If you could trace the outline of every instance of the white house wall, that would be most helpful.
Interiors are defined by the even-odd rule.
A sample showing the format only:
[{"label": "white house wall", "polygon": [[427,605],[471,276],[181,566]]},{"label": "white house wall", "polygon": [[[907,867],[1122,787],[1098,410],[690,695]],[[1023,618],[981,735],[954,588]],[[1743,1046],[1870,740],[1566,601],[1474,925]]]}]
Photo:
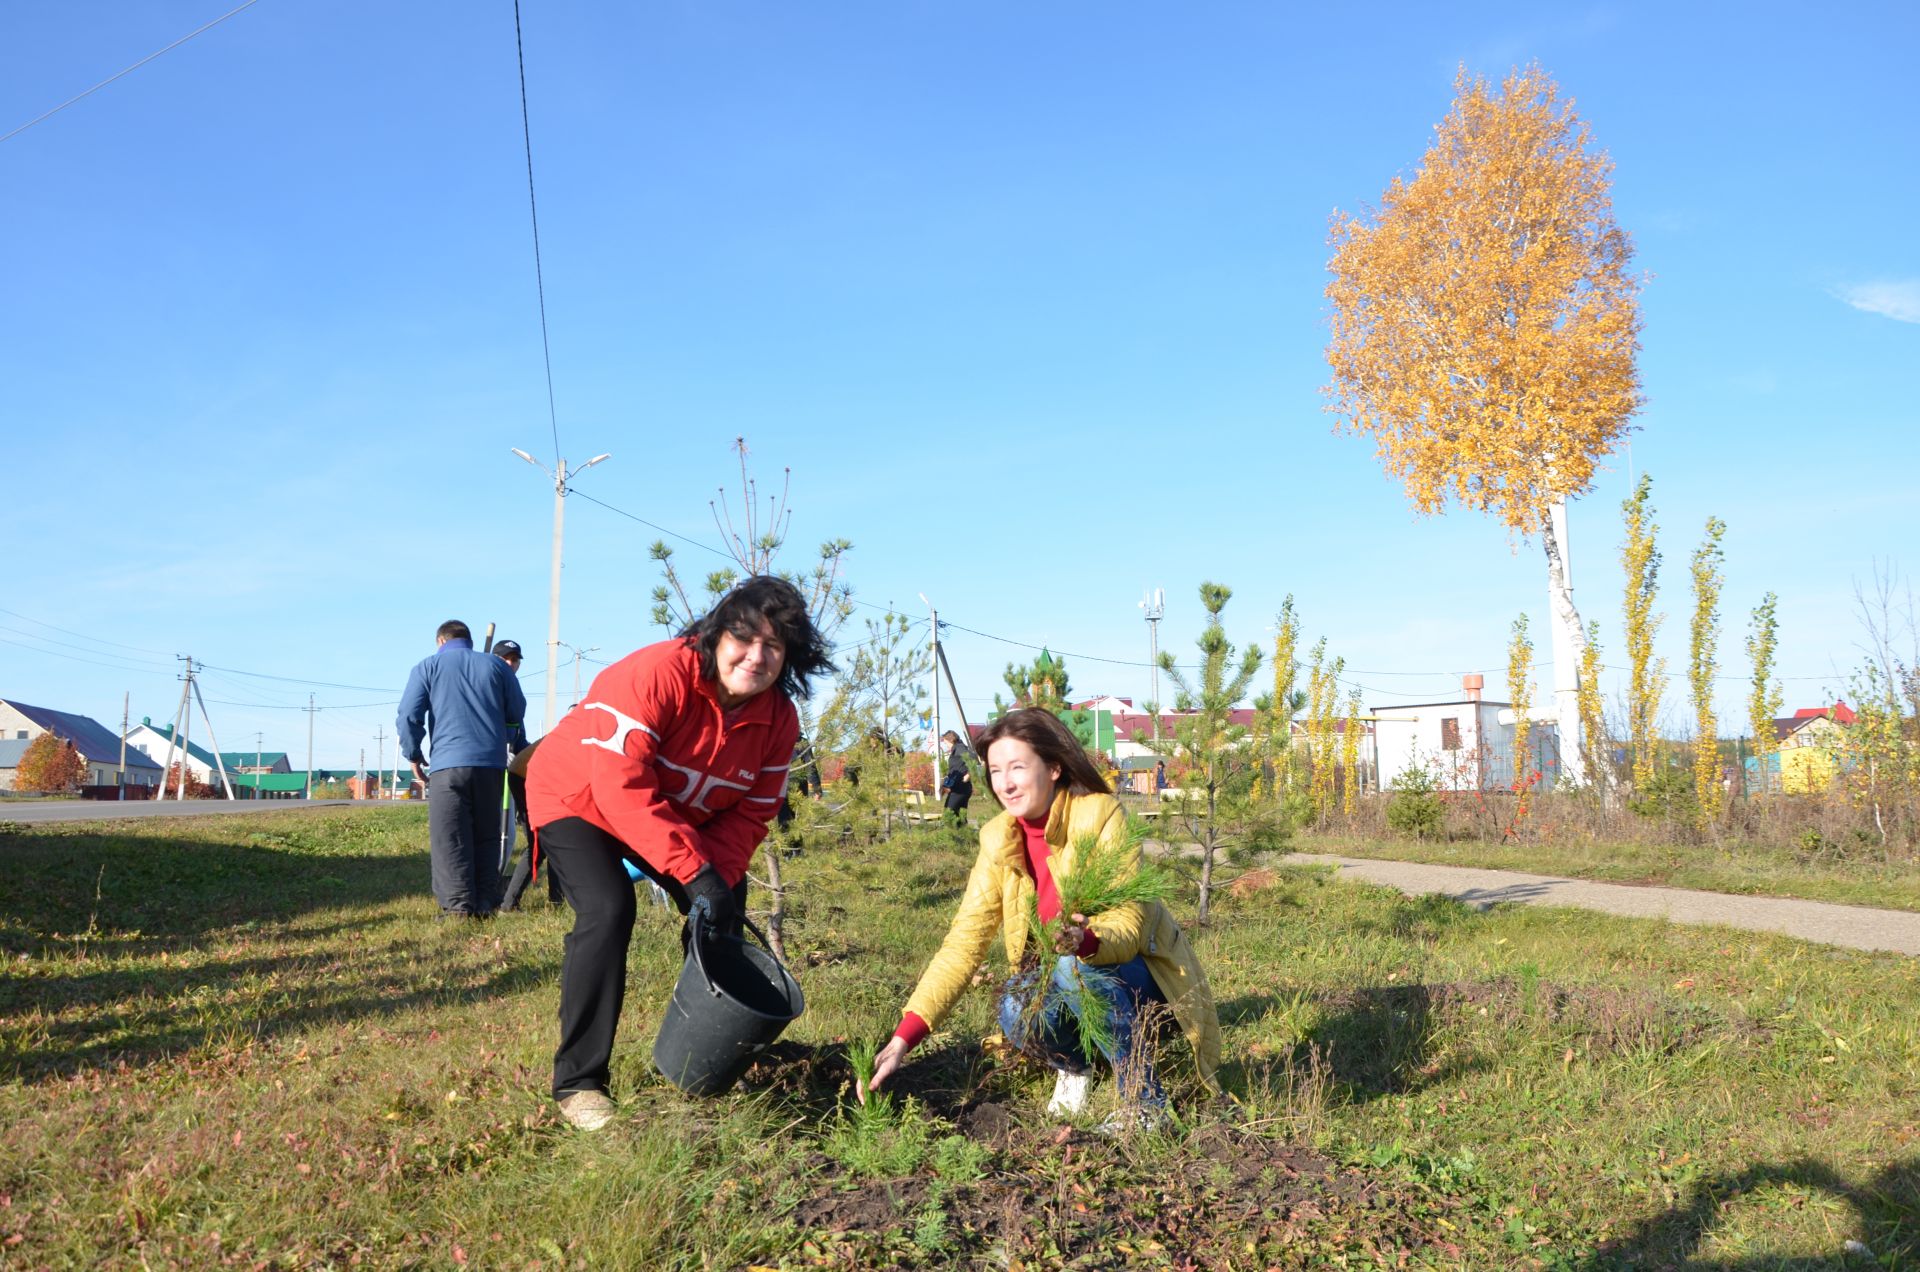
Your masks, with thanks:
[{"label": "white house wall", "polygon": [[0,739],[11,739],[30,740],[39,736],[44,730],[37,724],[13,708],[10,704],[0,701]]},{"label": "white house wall", "polygon": [[[1463,702],[1399,708],[1378,707],[1375,728],[1380,766],[1379,779],[1385,786],[1416,764],[1429,770],[1441,789],[1458,790],[1507,788],[1513,781],[1514,725],[1499,720],[1503,711],[1511,712],[1506,703]],[[1551,761],[1557,753],[1554,725],[1537,719],[1532,723],[1529,750],[1548,781],[1555,776]],[[1451,751],[1444,746],[1443,722],[1450,718],[1458,723],[1459,748]]]},{"label": "white house wall", "polygon": [[[136,727],[127,735],[128,748],[138,750],[164,769],[168,753],[168,738],[147,726],[141,725]],[[212,766],[192,755],[174,743],[173,754],[174,761],[183,761],[188,771],[200,781],[210,783],[218,781],[218,775]]]}]

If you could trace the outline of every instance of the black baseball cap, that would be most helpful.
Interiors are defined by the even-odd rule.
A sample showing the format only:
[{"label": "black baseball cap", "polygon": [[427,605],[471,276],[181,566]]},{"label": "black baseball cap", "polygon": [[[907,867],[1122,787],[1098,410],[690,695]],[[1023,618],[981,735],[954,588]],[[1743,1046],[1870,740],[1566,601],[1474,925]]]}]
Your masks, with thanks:
[{"label": "black baseball cap", "polygon": [[523,659],[523,654],[521,648],[516,642],[509,640],[499,640],[492,646],[492,652],[497,656],[503,659]]}]

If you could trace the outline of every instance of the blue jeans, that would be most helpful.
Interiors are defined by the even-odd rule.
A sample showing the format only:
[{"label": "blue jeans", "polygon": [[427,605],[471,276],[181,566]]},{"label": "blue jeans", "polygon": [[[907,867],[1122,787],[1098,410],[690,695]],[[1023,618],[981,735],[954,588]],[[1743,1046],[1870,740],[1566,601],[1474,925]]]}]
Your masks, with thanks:
[{"label": "blue jeans", "polygon": [[[1141,1102],[1162,1105],[1166,1097],[1147,1059],[1134,1060],[1141,1011],[1147,1003],[1166,1003],[1142,956],[1116,966],[1096,967],[1068,954],[1057,958],[1036,1012],[1032,999],[1041,976],[1037,970],[1011,980],[998,1008],[1001,1032],[1016,1049],[1037,1049],[1058,1067],[1083,1073],[1090,1060],[1068,998],[1079,980],[1106,1012],[1112,1042],[1105,1055],[1123,1081],[1137,1079]],[[1132,1065],[1140,1065],[1136,1076]]]}]

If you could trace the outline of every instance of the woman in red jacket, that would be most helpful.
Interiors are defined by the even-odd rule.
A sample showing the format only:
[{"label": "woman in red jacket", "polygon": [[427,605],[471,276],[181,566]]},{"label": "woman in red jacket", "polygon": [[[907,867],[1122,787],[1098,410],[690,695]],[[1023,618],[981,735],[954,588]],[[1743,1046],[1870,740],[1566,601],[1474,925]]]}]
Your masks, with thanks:
[{"label": "woman in red jacket", "polygon": [[626,958],[637,907],[625,860],[665,890],[683,914],[704,904],[716,929],[738,931],[748,865],[780,806],[799,729],[793,698],[807,696],[811,676],[835,669],[798,589],[774,576],[755,576],[742,583],[677,638],[640,649],[601,671],[584,699],[541,741],[529,768],[527,788],[539,857],[551,870],[576,918],[563,955],[559,1043],[552,1089],[564,1117],[579,1128],[598,1129],[616,1112],[607,1090],[613,1042],[624,997]]}]

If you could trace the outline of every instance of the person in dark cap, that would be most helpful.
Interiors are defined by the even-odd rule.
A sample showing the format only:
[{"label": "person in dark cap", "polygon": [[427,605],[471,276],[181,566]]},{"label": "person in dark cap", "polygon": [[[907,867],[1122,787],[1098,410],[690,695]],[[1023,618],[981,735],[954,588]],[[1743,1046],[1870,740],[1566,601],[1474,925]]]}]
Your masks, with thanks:
[{"label": "person in dark cap", "polygon": [[[508,739],[507,799],[502,806],[500,873],[507,881],[498,905],[498,911],[517,912],[522,895],[533,879],[534,869],[524,770],[524,765],[512,764],[512,759],[531,746],[523,722]],[[498,640],[491,649],[517,676],[523,659],[521,647],[513,640]],[[506,866],[514,857],[518,827],[528,842],[528,850],[520,855],[509,878]],[[549,898],[555,901],[560,899],[557,884],[548,877]]]}]

